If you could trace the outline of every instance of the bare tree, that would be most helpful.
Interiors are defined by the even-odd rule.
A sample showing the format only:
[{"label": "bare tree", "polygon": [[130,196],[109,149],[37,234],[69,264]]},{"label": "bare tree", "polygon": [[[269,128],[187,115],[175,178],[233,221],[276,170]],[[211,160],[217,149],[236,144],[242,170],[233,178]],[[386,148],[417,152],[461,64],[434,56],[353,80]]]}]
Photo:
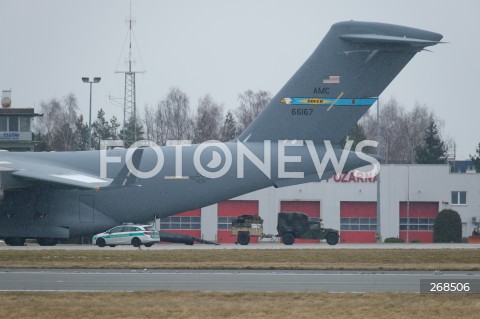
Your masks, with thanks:
[{"label": "bare tree", "polygon": [[178,88],[171,88],[165,99],[160,102],[162,108],[164,108],[167,116],[167,124],[169,131],[168,139],[181,140],[192,139],[193,135],[193,122],[191,112],[189,99],[187,95]]},{"label": "bare tree", "polygon": [[77,113],[78,109],[78,106],[76,98],[73,94],[69,94],[60,101],[54,98],[47,103],[42,101],[40,105],[42,110],[43,116],[37,118],[34,126],[34,130],[41,135],[46,150],[63,151],[71,150],[75,149],[78,117]]},{"label": "bare tree", "polygon": [[[433,112],[429,110],[427,106],[417,103],[411,111],[407,112],[404,107],[400,105],[396,99],[392,98],[388,102],[380,104],[380,154],[384,163],[398,164],[415,163],[415,149],[419,147],[423,146],[425,133],[431,121],[434,120],[439,127],[443,126],[442,121],[436,118]],[[360,122],[368,139],[377,140],[377,124],[375,112],[370,112],[364,116]]]},{"label": "bare tree", "polygon": [[165,145],[167,140],[178,140],[183,139],[185,140],[193,138],[193,121],[190,108],[190,104],[188,96],[178,88],[171,88],[166,97],[159,102],[156,107],[145,107],[145,119],[144,121],[146,138],[160,145]]},{"label": "bare tree", "polygon": [[211,97],[211,96],[207,94],[202,98],[200,98],[197,110],[197,114],[195,118],[194,129],[194,143],[199,143],[210,140],[220,140],[220,131],[223,109],[223,107],[215,102]]},{"label": "bare tree", "polygon": [[271,95],[269,92],[260,90],[254,93],[252,90],[248,90],[243,93],[239,95],[239,105],[235,112],[238,119],[238,133],[239,133],[246,129],[249,124],[254,120],[271,100]]},{"label": "bare tree", "polygon": [[41,101],[40,104],[41,112],[43,116],[35,118],[33,130],[40,135],[42,140],[45,145],[47,150],[51,150],[50,145],[51,147],[55,132],[55,128],[56,116],[61,112],[62,108],[59,100],[54,98],[47,102]]},{"label": "bare tree", "polygon": [[153,141],[159,145],[165,145],[169,135],[170,135],[169,128],[167,124],[167,115],[165,109],[161,103],[159,102],[156,107],[145,107],[145,131],[147,139]]}]

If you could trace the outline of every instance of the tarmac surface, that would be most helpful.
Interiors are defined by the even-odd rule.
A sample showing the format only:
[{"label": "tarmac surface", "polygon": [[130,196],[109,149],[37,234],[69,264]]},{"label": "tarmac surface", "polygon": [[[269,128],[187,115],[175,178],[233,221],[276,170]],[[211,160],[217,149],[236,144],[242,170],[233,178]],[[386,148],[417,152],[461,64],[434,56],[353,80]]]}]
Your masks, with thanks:
[{"label": "tarmac surface", "polygon": [[[257,291],[312,292],[333,292],[337,293],[350,292],[420,292],[420,280],[449,280],[455,282],[472,282],[480,293],[480,271],[433,272],[391,271],[300,271],[220,270],[107,270],[56,270],[0,269],[0,291],[68,291],[72,292],[153,291],[163,290],[174,291]],[[480,244],[340,244],[333,246],[324,243],[318,244],[296,244],[289,246],[273,242],[266,242],[245,246],[230,244],[214,245],[196,244],[192,246],[180,244],[160,244],[149,248],[140,247],[145,250],[215,250],[240,249],[385,249],[480,249]],[[71,245],[61,244],[51,247],[28,243],[21,247],[8,246],[0,241],[0,250],[91,250],[95,251],[138,250],[130,245],[100,248],[93,245]]]},{"label": "tarmac surface", "polygon": [[156,291],[160,290],[175,291],[216,291],[227,292],[250,291],[271,292],[275,291],[292,292],[333,292],[337,293],[384,292],[420,292],[420,280],[425,279],[435,282],[447,280],[455,282],[469,282],[472,290],[480,291],[480,272],[387,272],[321,271],[224,271],[214,270],[210,271],[174,270],[146,270],[0,270],[0,291],[28,291],[97,292],[132,291]]}]

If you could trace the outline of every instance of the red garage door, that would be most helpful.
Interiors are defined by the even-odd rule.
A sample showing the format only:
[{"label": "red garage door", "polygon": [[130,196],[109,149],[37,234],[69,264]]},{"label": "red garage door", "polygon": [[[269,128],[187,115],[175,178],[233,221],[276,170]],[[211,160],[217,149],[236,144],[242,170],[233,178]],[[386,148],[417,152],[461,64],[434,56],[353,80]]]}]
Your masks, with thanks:
[{"label": "red garage door", "polygon": [[163,218],[160,219],[160,231],[165,232],[188,235],[200,238],[201,236],[201,208],[193,210]]},{"label": "red garage door", "polygon": [[[285,212],[302,212],[308,215],[310,219],[316,220],[320,219],[320,201],[281,201],[280,206],[280,211]],[[319,243],[319,240],[295,239],[295,243]]]},{"label": "red garage door", "polygon": [[[238,237],[231,236],[231,224],[232,220],[241,215],[258,215],[258,201],[242,200],[228,200],[230,201],[225,201],[218,204],[218,224],[217,241],[220,243],[234,243]],[[258,243],[258,238],[256,237],[250,237],[250,243]]]},{"label": "red garage door", "polygon": [[341,242],[350,243],[376,243],[376,229],[377,225],[376,212],[376,202],[345,202],[340,202],[341,232],[341,236],[340,238]]},{"label": "red garage door", "polygon": [[406,202],[400,202],[400,237],[407,242],[407,228],[408,232],[409,242],[415,241],[419,241],[423,243],[429,243],[433,242],[433,224],[438,214],[439,206],[439,202],[409,202],[408,206]]}]

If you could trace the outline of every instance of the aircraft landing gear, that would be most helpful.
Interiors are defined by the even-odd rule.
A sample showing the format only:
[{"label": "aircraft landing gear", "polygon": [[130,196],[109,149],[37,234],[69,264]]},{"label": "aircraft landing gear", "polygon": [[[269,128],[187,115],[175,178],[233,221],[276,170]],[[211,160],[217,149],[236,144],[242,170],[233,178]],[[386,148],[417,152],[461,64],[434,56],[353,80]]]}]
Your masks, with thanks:
[{"label": "aircraft landing gear", "polygon": [[5,239],[5,243],[10,246],[24,246],[26,239],[24,238],[17,237],[13,237],[11,238],[7,238]]},{"label": "aircraft landing gear", "polygon": [[40,246],[54,246],[58,243],[58,239],[56,238],[38,238],[37,241]]}]

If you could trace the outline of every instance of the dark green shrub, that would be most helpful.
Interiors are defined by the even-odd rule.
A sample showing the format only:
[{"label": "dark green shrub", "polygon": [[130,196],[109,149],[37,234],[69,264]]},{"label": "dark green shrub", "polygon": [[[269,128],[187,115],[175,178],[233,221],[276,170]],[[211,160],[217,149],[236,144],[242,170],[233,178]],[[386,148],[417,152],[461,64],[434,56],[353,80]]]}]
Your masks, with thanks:
[{"label": "dark green shrub", "polygon": [[388,237],[390,238],[385,238],[384,243],[404,243],[404,240],[400,238],[394,237]]},{"label": "dark green shrub", "polygon": [[419,239],[415,239],[411,240],[411,243],[421,243],[421,240]]},{"label": "dark green shrub", "polygon": [[459,215],[456,211],[449,209],[445,209],[440,211],[436,219],[434,224],[433,237],[433,242],[438,243],[452,243],[450,242],[460,243],[462,238],[462,226],[461,219]]}]

